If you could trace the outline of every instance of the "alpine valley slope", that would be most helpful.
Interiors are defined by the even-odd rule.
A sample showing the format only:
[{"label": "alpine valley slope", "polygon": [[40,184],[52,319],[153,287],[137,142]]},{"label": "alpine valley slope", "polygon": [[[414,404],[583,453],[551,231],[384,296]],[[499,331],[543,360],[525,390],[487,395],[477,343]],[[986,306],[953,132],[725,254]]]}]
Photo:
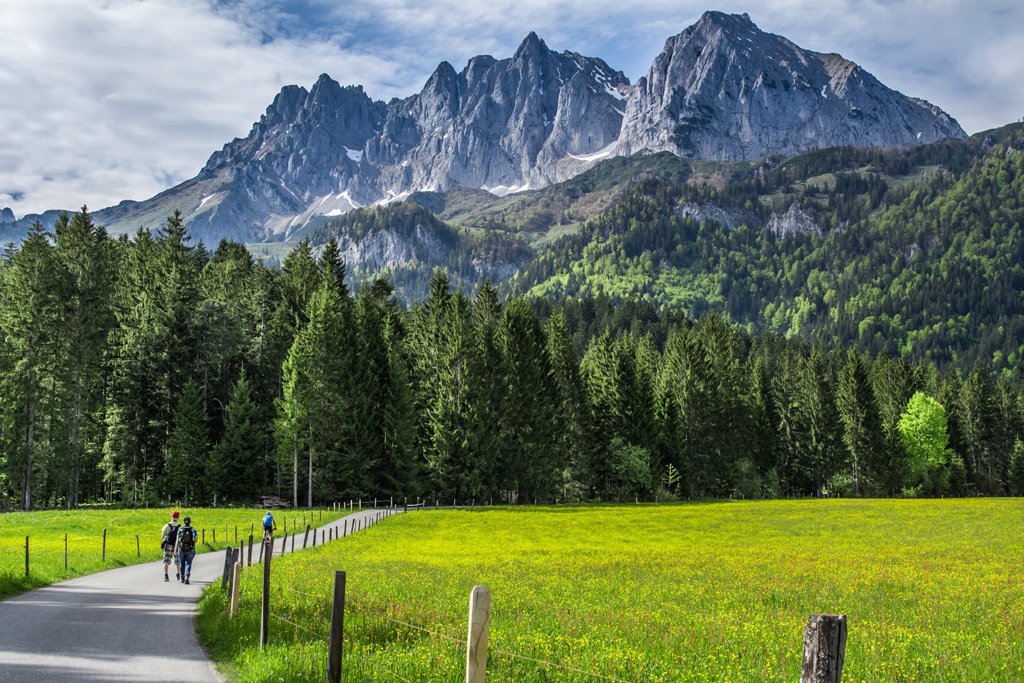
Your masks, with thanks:
[{"label": "alpine valley slope", "polygon": [[[325,74],[309,89],[285,86],[245,139],[235,139],[213,154],[197,176],[142,202],[130,201],[96,212],[95,219],[115,233],[130,233],[142,226],[156,228],[173,210],[180,210],[193,237],[212,244],[223,238],[246,242],[286,240],[311,222],[369,204],[392,201],[417,191],[442,192],[462,187],[502,194],[546,186],[569,179],[607,158],[662,151],[696,159],[749,160],[841,145],[903,147],[966,135],[954,119],[932,104],[897,93],[842,56],[804,50],[785,38],[761,31],[747,16],[707,12],[692,26],[668,40],[647,74],[632,87],[626,77],[600,59],[551,50],[532,32],[510,58],[473,57],[460,72],[442,61],[418,94],[388,103],[372,100],[360,86],[341,86]],[[7,233],[25,229],[35,215],[4,226]],[[52,223],[54,212],[47,212],[41,220]]]}]

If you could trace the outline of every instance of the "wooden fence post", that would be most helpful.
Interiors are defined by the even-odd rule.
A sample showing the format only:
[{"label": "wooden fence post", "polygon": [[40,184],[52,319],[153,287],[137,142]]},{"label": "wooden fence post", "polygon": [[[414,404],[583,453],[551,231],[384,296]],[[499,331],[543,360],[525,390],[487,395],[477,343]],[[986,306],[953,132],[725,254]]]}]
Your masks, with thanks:
[{"label": "wooden fence post", "polygon": [[106,548],[107,530],[105,527],[103,531],[102,552],[102,561],[106,562],[105,561]]},{"label": "wooden fence post", "polygon": [[254,538],[251,532],[249,536],[248,546],[247,565],[251,567],[252,561],[252,556],[253,542]]},{"label": "wooden fence post", "polygon": [[206,544],[205,537],[205,528],[201,530],[202,539],[201,543],[204,545]]},{"label": "wooden fence post", "polygon": [[65,533],[64,538],[64,569],[67,570],[68,568],[68,535],[69,534]]},{"label": "wooden fence post", "polygon": [[328,645],[329,645],[327,675],[327,683],[340,683],[342,671],[343,638],[346,572],[342,571],[335,571],[335,577],[331,624]]},{"label": "wooden fence post", "polygon": [[295,549],[295,540],[297,537],[297,533],[292,534],[292,541],[291,552],[294,553]]},{"label": "wooden fence post", "polygon": [[30,567],[30,541],[29,536],[26,536],[25,543],[25,575],[27,579],[29,577]]},{"label": "wooden fence post", "polygon": [[260,550],[258,562],[262,562],[263,560],[265,547],[266,545],[266,540],[265,540],[261,542],[260,546]]},{"label": "wooden fence post", "polygon": [[232,617],[236,614],[238,606],[239,594],[239,588],[242,565],[240,558],[233,566],[233,570],[231,586],[231,594],[229,615]]},{"label": "wooden fence post", "polygon": [[469,604],[469,619],[466,662],[466,683],[484,683],[486,676],[487,648],[489,632],[489,620],[491,604],[491,597],[489,589],[485,586],[475,586],[471,593]]},{"label": "wooden fence post", "polygon": [[222,590],[227,588],[230,577],[231,567],[234,551],[234,547],[228,547],[226,551],[224,567],[222,574],[222,584],[221,586]]},{"label": "wooden fence post", "polygon": [[[307,523],[306,528],[304,535],[303,545],[302,546],[304,550],[307,547],[309,534],[311,526]],[[315,543],[315,536],[314,538],[314,545]]]},{"label": "wooden fence post", "polygon": [[216,537],[216,528],[214,528],[213,530],[212,528],[212,533],[213,545],[216,545],[217,542]]},{"label": "wooden fence post", "polygon": [[141,553],[140,542],[139,534],[136,534],[137,548],[137,557],[141,557]]},{"label": "wooden fence post", "polygon": [[271,573],[271,560],[273,552],[274,540],[272,536],[263,543],[268,548],[264,554],[263,586],[261,612],[260,641],[261,650],[266,647],[269,634],[270,583]]},{"label": "wooden fence post", "polygon": [[281,555],[285,553],[287,542],[288,537],[288,533],[286,529],[283,539]]},{"label": "wooden fence post", "polygon": [[842,674],[847,630],[846,615],[810,615],[803,639],[804,646],[800,683],[840,683]]}]

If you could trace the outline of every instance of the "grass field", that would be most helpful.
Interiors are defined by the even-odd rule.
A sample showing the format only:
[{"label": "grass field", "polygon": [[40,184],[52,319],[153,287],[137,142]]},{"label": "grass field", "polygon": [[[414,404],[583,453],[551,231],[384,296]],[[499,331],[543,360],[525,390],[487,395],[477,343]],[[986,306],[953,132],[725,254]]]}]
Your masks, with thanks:
[{"label": "grass field", "polygon": [[[170,518],[171,508],[163,509],[121,509],[0,513],[0,598],[66,579],[115,567],[163,559],[159,548],[161,529]],[[263,510],[243,508],[189,509],[181,508],[181,514],[191,516],[193,526],[198,530],[205,530],[198,552],[223,548],[235,542],[236,525],[239,539],[247,539],[252,524],[259,528]],[[299,510],[276,513],[279,528],[283,529],[286,516],[291,524],[304,524],[303,519],[309,512]],[[25,577],[25,536],[30,536],[30,575]],[[315,510],[317,524],[321,515],[325,523],[343,513]],[[68,568],[64,567],[64,534],[68,534]],[[107,532],[106,562],[102,560],[104,528]],[[140,536],[137,549],[136,533]]]},{"label": "grass field", "polygon": [[243,574],[240,614],[228,622],[224,592],[210,588],[200,602],[200,636],[233,681],[323,680],[333,570],[347,570],[345,681],[460,681],[463,667],[468,595],[475,584],[488,584],[493,595],[488,681],[793,681],[799,678],[803,627],[811,613],[846,613],[850,624],[843,681],[1024,681],[1024,584],[1021,580],[1024,504],[1020,500],[815,500],[652,506],[426,511],[393,517],[367,531],[317,549],[273,561],[271,648],[258,651],[260,570]]}]

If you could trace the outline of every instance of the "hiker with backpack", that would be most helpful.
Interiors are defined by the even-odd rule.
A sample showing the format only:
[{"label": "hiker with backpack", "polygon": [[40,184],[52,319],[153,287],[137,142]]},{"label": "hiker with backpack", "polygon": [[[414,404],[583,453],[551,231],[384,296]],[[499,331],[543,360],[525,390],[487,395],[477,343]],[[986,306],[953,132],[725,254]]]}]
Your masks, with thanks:
[{"label": "hiker with backpack", "polygon": [[264,540],[266,540],[273,537],[273,532],[276,531],[276,523],[272,514],[268,509],[263,519]]},{"label": "hiker with backpack", "polygon": [[174,511],[171,517],[171,521],[164,525],[162,529],[161,548],[163,552],[163,565],[165,582],[169,582],[169,566],[173,560],[176,568],[176,581],[180,576],[179,560],[174,550],[180,528],[178,511]]},{"label": "hiker with backpack", "polygon": [[176,554],[178,555],[180,562],[180,573],[181,581],[186,584],[190,583],[189,579],[193,560],[195,556],[196,538],[196,530],[190,526],[191,521],[190,517],[184,517],[184,523],[179,530],[175,547]]}]

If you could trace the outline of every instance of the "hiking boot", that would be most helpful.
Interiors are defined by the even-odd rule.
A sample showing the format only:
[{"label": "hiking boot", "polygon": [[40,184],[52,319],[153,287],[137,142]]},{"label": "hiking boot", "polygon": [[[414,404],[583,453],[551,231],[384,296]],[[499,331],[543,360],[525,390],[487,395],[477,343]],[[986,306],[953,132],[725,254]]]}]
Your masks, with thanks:
[{"label": "hiking boot", "polygon": [[180,574],[178,573],[176,573],[176,581],[180,580]]},{"label": "hiking boot", "polygon": [[184,580],[185,585],[190,583],[189,578],[187,575]]},{"label": "hiking boot", "polygon": [[169,582],[169,576],[165,574],[164,579],[165,582]]}]

